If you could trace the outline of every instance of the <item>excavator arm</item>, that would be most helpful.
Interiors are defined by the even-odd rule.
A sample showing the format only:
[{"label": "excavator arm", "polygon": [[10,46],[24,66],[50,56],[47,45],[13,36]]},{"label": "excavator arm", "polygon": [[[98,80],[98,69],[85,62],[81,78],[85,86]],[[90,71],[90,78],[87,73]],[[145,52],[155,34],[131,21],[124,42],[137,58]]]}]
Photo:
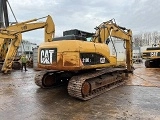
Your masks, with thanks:
[{"label": "excavator arm", "polygon": [[0,51],[2,48],[4,43],[4,39],[15,39],[15,35],[10,34],[12,35],[8,35],[7,33],[3,33],[1,30],[0,35]]},{"label": "excavator arm", "polygon": [[11,39],[11,43],[10,43],[8,51],[6,55],[5,60],[3,64],[2,69],[1,71],[5,73],[6,73],[12,69],[12,64],[17,53],[17,51],[22,40],[22,36],[21,33],[18,33],[14,35],[15,37]]},{"label": "excavator arm", "polygon": [[[16,55],[18,48],[20,45],[22,41],[22,38],[21,33],[22,33],[38,29],[44,28],[44,41],[47,42],[51,42],[54,36],[55,30],[55,26],[53,21],[51,17],[48,14],[46,22],[39,22],[35,23],[35,22],[43,18],[29,20],[24,22],[18,23],[10,26],[5,29],[3,29],[3,31],[9,31],[9,33],[7,32],[6,33],[5,35],[1,34],[0,35],[0,41],[1,39],[0,46],[0,50],[2,54],[4,59],[5,59],[3,65],[2,70],[5,74],[6,73],[11,70],[13,61]],[[10,37],[13,35],[14,39]],[[6,49],[1,49],[4,48]]]},{"label": "excavator arm", "polygon": [[132,71],[132,65],[133,67],[132,58],[132,31],[129,29],[127,29],[123,27],[118,26],[117,24],[112,21],[114,20],[109,20],[111,21],[104,22],[94,29],[96,29],[96,32],[93,38],[92,39],[93,42],[103,43],[107,43],[106,42],[109,37],[115,37],[125,41],[126,43],[126,57],[127,69],[128,71]]},{"label": "excavator arm", "polygon": [[[10,31],[2,30],[0,32],[0,49],[4,49],[2,48],[3,46],[1,45],[5,44],[6,41],[4,40],[9,40],[7,41],[11,40],[10,43],[11,41],[9,49],[6,55],[7,56],[4,63],[2,67],[2,72],[3,70],[6,74],[9,69],[10,71],[9,67],[10,68],[12,67],[12,63],[14,59],[14,57],[16,54],[18,48],[19,42],[23,41],[22,40],[22,36],[21,33],[19,33],[11,34],[11,33]],[[3,55],[2,51],[0,55],[3,56]]]}]

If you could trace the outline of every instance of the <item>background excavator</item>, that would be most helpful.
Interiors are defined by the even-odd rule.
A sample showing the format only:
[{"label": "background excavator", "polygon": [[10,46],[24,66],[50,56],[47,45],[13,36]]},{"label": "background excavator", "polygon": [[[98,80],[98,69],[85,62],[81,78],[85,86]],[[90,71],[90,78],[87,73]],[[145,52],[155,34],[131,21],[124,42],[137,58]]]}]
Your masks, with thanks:
[{"label": "background excavator", "polygon": [[[44,37],[45,41],[52,41],[53,35],[52,37],[54,30],[55,30],[53,21],[51,17],[48,14],[46,22],[34,22],[43,18],[34,19],[19,23],[17,23],[13,25],[11,25],[3,29],[1,29],[0,40],[1,47],[0,48],[0,52],[2,60],[4,60],[2,68],[2,72],[6,73],[11,70],[12,70],[12,64],[16,55],[18,48],[20,45],[22,41],[22,37],[16,37],[18,33],[22,33],[33,30],[43,28],[45,28],[44,33],[45,34]],[[17,39],[10,39],[10,35],[16,36],[14,37]],[[5,38],[1,35],[4,33],[6,34]],[[42,17],[45,18],[47,17]]]},{"label": "background excavator", "polygon": [[[17,51],[22,41],[22,37],[21,33],[43,28],[46,30],[44,30],[45,38],[44,36],[45,41],[51,41],[53,36],[52,36],[54,32],[54,24],[52,19],[51,16],[48,15],[48,16],[36,19],[34,19],[19,23],[17,22],[16,18],[15,18],[16,22],[15,24],[9,24],[8,14],[7,3],[10,5],[8,1],[6,0],[0,0],[0,39],[0,70],[5,73],[12,70],[12,68],[16,69],[20,69],[20,65],[21,66],[19,61],[20,57],[16,57]],[[40,19],[44,19],[42,18],[47,18],[45,22],[39,22]],[[14,16],[14,18],[15,16],[11,8],[10,6],[10,8]]]},{"label": "background excavator", "polygon": [[142,58],[146,60],[145,63],[145,67],[148,68],[160,68],[160,45],[159,45],[156,47],[152,45],[152,47],[145,49],[147,50],[142,53]]},{"label": "background excavator", "polygon": [[[70,96],[83,100],[87,100],[90,99],[124,83],[125,75],[130,72],[133,72],[132,59],[132,31],[123,27],[118,26],[113,20],[109,20],[111,21],[104,22],[94,29],[97,29],[94,35],[83,32],[81,35],[81,31],[76,32],[80,34],[68,35],[59,38],[55,38],[51,41],[45,42],[41,44],[38,49],[38,67],[45,69],[36,74],[35,79],[35,83],[42,88],[47,88],[59,85],[64,82],[68,84],[68,92]],[[125,43],[126,53],[126,64],[124,65],[118,64],[117,60],[117,56],[110,55],[110,50],[107,43],[112,42],[111,36],[122,39]],[[90,42],[87,37],[91,37],[92,36]]]}]

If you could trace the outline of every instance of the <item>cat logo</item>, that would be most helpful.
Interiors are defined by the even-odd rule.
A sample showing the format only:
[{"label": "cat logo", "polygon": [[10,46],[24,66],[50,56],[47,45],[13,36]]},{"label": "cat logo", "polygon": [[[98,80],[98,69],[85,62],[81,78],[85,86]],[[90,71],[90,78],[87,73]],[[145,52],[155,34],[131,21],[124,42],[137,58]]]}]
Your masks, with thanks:
[{"label": "cat logo", "polygon": [[150,55],[152,57],[154,57],[158,55],[158,52],[151,52]]},{"label": "cat logo", "polygon": [[104,58],[100,58],[100,63],[105,63],[105,58],[103,57]]},{"label": "cat logo", "polygon": [[55,51],[56,50],[51,49],[53,50],[46,49],[44,50],[42,49],[40,53],[40,63],[43,64],[52,64],[53,60],[53,55]]}]

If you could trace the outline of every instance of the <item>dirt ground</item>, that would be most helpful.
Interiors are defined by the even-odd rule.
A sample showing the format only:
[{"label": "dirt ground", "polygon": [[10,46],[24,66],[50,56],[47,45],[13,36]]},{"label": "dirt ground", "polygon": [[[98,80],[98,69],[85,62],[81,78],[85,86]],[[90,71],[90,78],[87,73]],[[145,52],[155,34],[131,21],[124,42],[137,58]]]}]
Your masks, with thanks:
[{"label": "dirt ground", "polygon": [[0,74],[0,120],[160,120],[160,69],[151,69],[145,68],[143,64],[135,64],[135,69],[134,74],[130,75],[125,85],[115,88],[99,96],[88,101],[82,101],[71,97],[67,94],[67,90],[66,86],[63,86],[52,89],[42,89],[35,85],[34,80],[35,73],[37,72],[32,69],[28,68],[28,72],[14,71],[10,74],[6,75]]}]

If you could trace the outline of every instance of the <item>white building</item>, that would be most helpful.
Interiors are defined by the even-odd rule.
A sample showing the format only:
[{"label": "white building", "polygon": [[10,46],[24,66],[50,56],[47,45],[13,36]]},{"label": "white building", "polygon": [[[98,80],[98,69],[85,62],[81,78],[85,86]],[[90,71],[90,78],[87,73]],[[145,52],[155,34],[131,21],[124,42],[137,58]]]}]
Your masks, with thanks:
[{"label": "white building", "polygon": [[133,47],[133,58],[141,58],[141,48],[139,47]]},{"label": "white building", "polygon": [[32,58],[33,56],[33,48],[36,48],[38,45],[36,43],[32,43],[26,40],[22,40],[22,42],[18,49],[17,55],[20,55],[25,53],[27,57],[28,58]]}]

